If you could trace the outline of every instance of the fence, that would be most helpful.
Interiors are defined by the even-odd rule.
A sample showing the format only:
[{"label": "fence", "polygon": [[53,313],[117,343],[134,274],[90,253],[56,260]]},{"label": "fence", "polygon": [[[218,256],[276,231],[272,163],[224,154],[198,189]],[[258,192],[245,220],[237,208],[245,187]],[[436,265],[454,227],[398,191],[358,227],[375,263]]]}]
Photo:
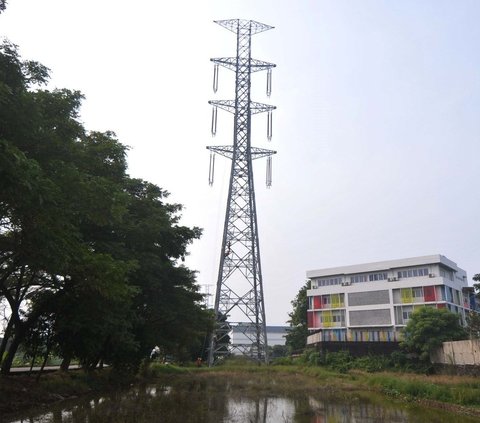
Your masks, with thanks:
[{"label": "fence", "polygon": [[480,365],[480,340],[469,340],[446,342],[433,353],[431,355],[431,359],[432,363],[462,366],[467,365]]}]

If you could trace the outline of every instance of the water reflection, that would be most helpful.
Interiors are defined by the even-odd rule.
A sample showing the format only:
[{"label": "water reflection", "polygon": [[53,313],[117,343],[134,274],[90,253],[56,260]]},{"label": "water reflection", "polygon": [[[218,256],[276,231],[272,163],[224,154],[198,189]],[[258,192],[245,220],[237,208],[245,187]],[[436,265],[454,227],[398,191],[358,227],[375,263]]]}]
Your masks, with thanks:
[{"label": "water reflection", "polygon": [[[154,422],[171,423],[175,422],[236,423],[379,423],[387,422],[398,423],[443,423],[459,421],[457,416],[442,412],[397,404],[382,403],[372,399],[349,398],[346,392],[342,396],[310,393],[301,393],[301,387],[289,392],[270,389],[277,384],[271,377],[268,381],[270,388],[265,392],[259,380],[251,381],[242,384],[211,377],[189,379],[181,378],[174,382],[137,386],[125,392],[118,392],[100,397],[83,398],[63,403],[42,411],[37,410],[8,418],[0,418],[1,423],[78,423],[123,422],[150,423]],[[461,416],[462,423],[473,422],[477,420]]]}]

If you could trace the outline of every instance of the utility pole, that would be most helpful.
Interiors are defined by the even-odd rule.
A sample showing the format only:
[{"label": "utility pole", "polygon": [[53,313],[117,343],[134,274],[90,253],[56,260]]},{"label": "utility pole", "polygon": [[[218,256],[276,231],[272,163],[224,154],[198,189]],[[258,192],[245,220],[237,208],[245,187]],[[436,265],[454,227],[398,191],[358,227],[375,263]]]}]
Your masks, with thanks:
[{"label": "utility pole", "polygon": [[[276,106],[251,101],[251,73],[259,71],[267,71],[267,97],[271,94],[272,70],[275,64],[251,58],[251,36],[274,28],[252,20],[233,19],[214,22],[236,34],[236,57],[226,57],[210,59],[214,65],[213,90],[217,92],[218,86],[219,65],[235,72],[235,99],[208,101],[212,106],[212,135],[216,134],[218,108],[232,113],[234,118],[233,145],[206,147],[210,152],[210,162],[209,183],[213,185],[215,154],[229,158],[232,162],[222,242],[214,308],[216,321],[216,325],[210,340],[208,363],[211,367],[219,360],[233,353],[243,354],[259,362],[268,362],[268,351],[262,277],[252,161],[258,158],[267,157],[267,168],[266,179],[267,187],[271,187],[271,156],[277,152],[251,146],[251,115],[263,112],[267,113],[267,137],[270,141],[272,134],[272,112]],[[231,343],[231,336],[234,329],[236,333],[242,335],[241,341]]]}]

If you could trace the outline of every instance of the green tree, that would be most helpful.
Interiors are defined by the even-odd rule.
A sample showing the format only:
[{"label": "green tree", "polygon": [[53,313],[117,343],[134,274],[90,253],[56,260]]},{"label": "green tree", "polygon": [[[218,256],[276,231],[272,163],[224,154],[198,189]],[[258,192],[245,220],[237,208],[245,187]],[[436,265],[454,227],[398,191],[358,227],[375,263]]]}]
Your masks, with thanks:
[{"label": "green tree", "polygon": [[137,270],[130,274],[130,283],[138,290],[133,300],[137,316],[135,330],[140,348],[139,352],[145,357],[155,344],[160,346],[169,354],[184,355],[190,348],[192,344],[202,344],[211,316],[203,306],[203,298],[195,281],[195,273],[180,264],[186,255],[188,245],[202,233],[198,228],[189,228],[179,225],[179,213],[182,208],[179,204],[166,204],[167,192],[150,183],[136,179],[128,179],[125,187],[130,199],[127,213],[119,230],[124,243],[123,254],[137,263]]},{"label": "green tree", "polygon": [[[113,177],[103,175],[115,164],[113,160],[103,163],[102,172],[96,167],[92,173],[92,156],[98,157],[98,152],[90,154],[93,135],[87,135],[78,120],[78,111],[82,97],[80,93],[68,90],[45,91],[37,88],[48,80],[48,70],[36,62],[20,60],[15,44],[4,42],[0,48],[0,167],[0,296],[8,302],[11,315],[0,353],[5,349],[7,339],[11,340],[8,353],[2,364],[2,373],[8,373],[16,350],[36,321],[47,311],[52,295],[72,285],[72,275],[85,265],[85,260],[99,264],[103,257],[108,262],[112,258],[98,254],[84,229],[89,226],[101,227],[121,218],[122,186],[116,185]],[[105,291],[109,286],[108,271],[101,280]],[[121,263],[110,263],[118,269]],[[123,157],[123,170],[127,166]]]},{"label": "green tree", "polygon": [[411,353],[417,354],[422,361],[429,362],[430,355],[436,348],[440,347],[443,342],[459,340],[468,338],[465,329],[459,324],[459,316],[446,309],[438,309],[431,307],[421,307],[412,314],[406,326],[403,330],[404,339],[401,343],[401,347]]},{"label": "green tree", "polygon": [[475,311],[471,311],[467,314],[466,318],[467,324],[467,329],[470,339],[480,339],[480,313],[479,313]]},{"label": "green tree", "polygon": [[[480,339],[480,314],[477,310],[473,310],[468,313],[466,317],[467,323],[467,328],[469,335],[471,339]],[[473,284],[475,290],[475,294],[478,299],[480,296],[480,283]],[[480,282],[480,278],[480,274],[475,274],[472,279],[477,282]]]},{"label": "green tree", "polygon": [[474,283],[473,285],[475,289],[477,298],[480,298],[480,272],[479,274],[475,274],[472,279],[479,283]]},{"label": "green tree", "polygon": [[0,48],[0,300],[8,302],[11,314],[0,353],[1,357],[9,339],[10,345],[2,366],[2,373],[8,373],[17,347],[44,322],[48,322],[49,339],[56,343],[53,347],[67,362],[75,356],[89,369],[103,360],[117,367],[135,367],[154,345],[161,345],[169,352],[185,356],[202,343],[211,321],[211,315],[203,306],[202,297],[195,282],[195,273],[182,265],[188,246],[202,232],[197,228],[188,228],[179,224],[181,205],[166,203],[168,193],[153,184],[127,176],[126,146],[121,145],[112,132],[87,132],[77,119],[82,96],[79,92],[64,89],[51,91],[38,89],[48,78],[48,69],[36,62],[20,60],[15,44],[4,42]]},{"label": "green tree", "polygon": [[307,311],[308,305],[307,290],[310,288],[308,280],[305,285],[300,289],[295,298],[291,303],[294,309],[289,314],[290,319],[288,321],[290,328],[286,336],[286,344],[289,348],[291,352],[299,351],[305,349],[308,334],[307,319]]}]

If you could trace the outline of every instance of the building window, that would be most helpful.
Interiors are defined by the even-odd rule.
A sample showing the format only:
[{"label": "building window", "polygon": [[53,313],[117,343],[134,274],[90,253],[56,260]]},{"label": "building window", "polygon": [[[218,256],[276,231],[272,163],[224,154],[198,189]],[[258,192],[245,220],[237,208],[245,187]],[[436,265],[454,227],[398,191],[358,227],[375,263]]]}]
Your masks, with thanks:
[{"label": "building window", "polygon": [[398,278],[406,278],[415,277],[428,276],[428,268],[416,268],[414,269],[409,269],[398,271],[397,274]]},{"label": "building window", "polygon": [[451,281],[455,280],[454,279],[453,276],[453,272],[444,269],[440,269],[440,276],[449,279]]},{"label": "building window", "polygon": [[412,314],[412,310],[403,310],[402,315],[404,324],[406,322],[407,322],[410,318]]},{"label": "building window", "polygon": [[353,283],[357,283],[366,282],[367,280],[367,275],[354,275],[350,277],[350,282]]},{"label": "building window", "polygon": [[369,277],[369,281],[375,281],[386,280],[388,275],[387,274],[386,272],[383,272],[381,273],[370,274]]},{"label": "building window", "polygon": [[326,286],[337,285],[341,284],[342,280],[342,278],[340,277],[336,277],[332,278],[318,279],[318,286]]},{"label": "building window", "polygon": [[413,288],[412,291],[412,297],[415,298],[423,298],[423,291],[422,287],[417,287],[419,288]]}]

